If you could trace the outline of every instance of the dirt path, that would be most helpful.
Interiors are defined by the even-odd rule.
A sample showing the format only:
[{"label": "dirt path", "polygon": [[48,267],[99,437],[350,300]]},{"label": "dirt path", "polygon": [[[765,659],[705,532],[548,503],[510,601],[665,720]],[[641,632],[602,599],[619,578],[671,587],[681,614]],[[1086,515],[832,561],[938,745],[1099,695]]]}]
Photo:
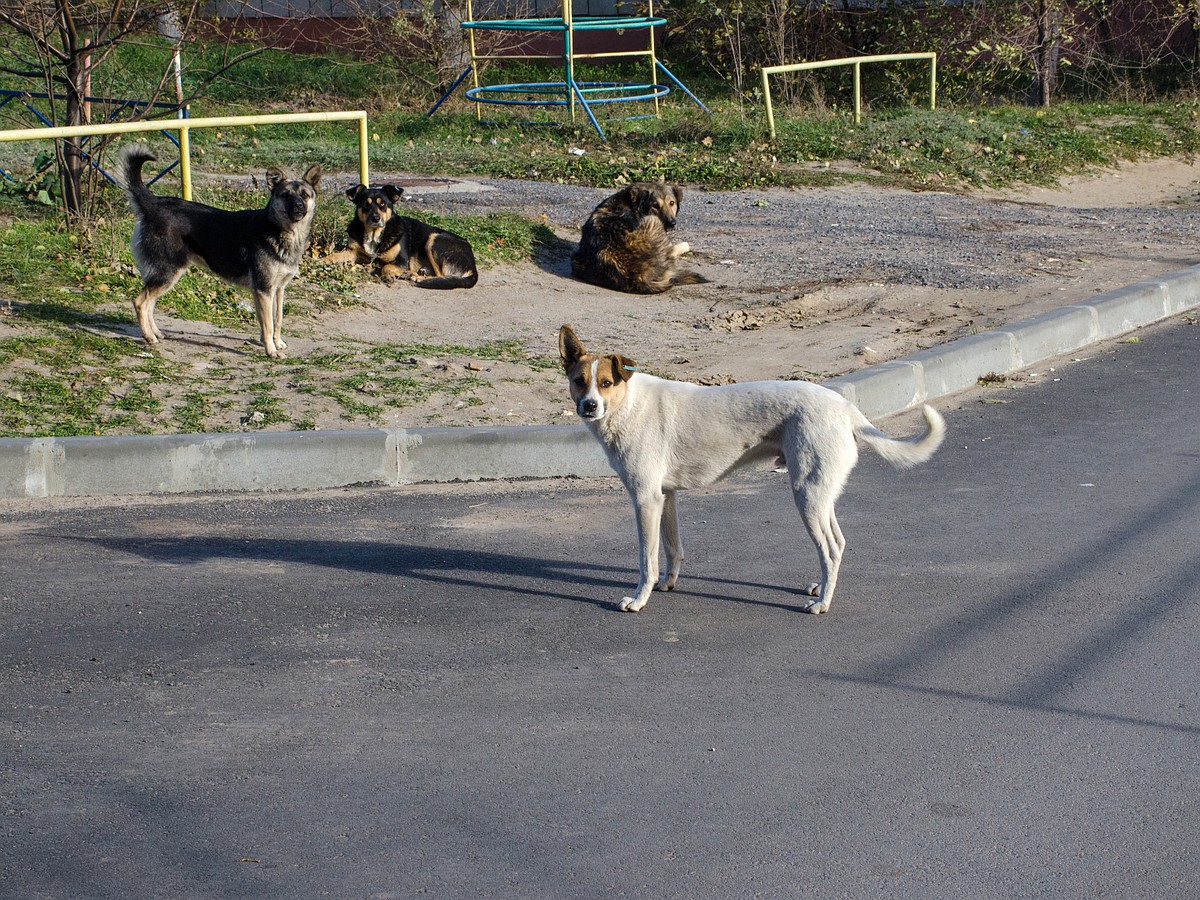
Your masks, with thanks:
[{"label": "dirt path", "polygon": [[[656,297],[622,295],[573,280],[566,249],[535,264],[486,268],[475,289],[444,292],[362,281],[363,304],[310,316],[291,314],[285,326],[290,358],[300,363],[319,354],[347,353],[369,382],[354,389],[381,415],[353,418],[306,374],[279,376],[276,391],[287,418],[269,428],[289,429],[301,422],[321,428],[555,423],[572,417],[559,370],[448,354],[405,361],[407,378],[430,388],[422,398],[395,409],[371,382],[369,347],[380,342],[478,346],[496,340],[518,340],[530,353],[555,361],[557,328],[570,322],[591,350],[621,350],[653,373],[705,383],[774,378],[826,379],[1200,262],[1200,167],[1177,159],[1148,162],[1066,181],[1059,189],[972,194],[916,193],[861,184],[799,190],[685,191],[677,236],[693,246],[692,266],[713,280],[710,284],[677,288]],[[414,202],[436,211],[465,214],[510,210],[546,221],[570,246],[584,218],[607,191],[536,182],[488,181],[479,192],[449,192],[443,182],[380,172],[375,179],[407,185]],[[162,317],[168,337],[160,352],[197,377],[262,378],[261,352],[240,332]],[[244,430],[246,403],[234,397],[204,423],[207,429]],[[324,185],[326,202],[348,205],[339,194],[351,175]],[[166,412],[159,428],[178,431]]]},{"label": "dirt path", "polygon": [[[569,321],[593,349],[620,349],[654,372],[705,383],[788,377],[827,378],[1051,309],[1200,261],[1200,168],[1184,160],[1161,160],[1065,181],[1060,189],[961,195],[907,192],[856,185],[822,189],[685,193],[677,236],[694,247],[694,266],[713,280],[713,284],[679,288],[658,297],[627,296],[572,280],[565,255],[535,265],[488,268],[474,290],[441,293],[400,286],[365,285],[366,306],[319,323],[318,332],[331,329],[366,340],[384,333],[397,340],[473,344],[499,338],[518,338],[533,352],[554,358],[557,327]],[[396,412],[390,425],[544,423],[570,416],[559,373],[478,361],[480,385],[473,405],[445,396]],[[545,218],[567,241],[577,237],[579,224],[605,191],[541,184],[491,181],[491,189],[475,194],[418,193],[422,205],[455,213],[510,209]],[[467,367],[471,360],[447,360],[437,363]]]}]

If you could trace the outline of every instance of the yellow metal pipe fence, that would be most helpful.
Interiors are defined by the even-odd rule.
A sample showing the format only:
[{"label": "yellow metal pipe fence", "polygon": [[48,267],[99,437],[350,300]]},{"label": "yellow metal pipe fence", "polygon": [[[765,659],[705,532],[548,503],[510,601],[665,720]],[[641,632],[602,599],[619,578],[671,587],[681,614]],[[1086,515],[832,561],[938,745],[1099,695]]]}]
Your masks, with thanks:
[{"label": "yellow metal pipe fence", "polygon": [[0,130],[0,143],[130,133],[179,131],[180,165],[183,199],[192,200],[190,145],[190,131],[201,128],[236,127],[280,124],[355,121],[358,125],[359,151],[359,173],[361,183],[368,184],[368,139],[367,116],[366,111],[335,111],[329,112],[294,113],[170,119],[90,125]]},{"label": "yellow metal pipe fence", "polygon": [[854,96],[854,121],[858,124],[861,120],[861,65],[868,63],[879,63],[926,59],[930,62],[929,88],[930,92],[930,110],[936,109],[936,52],[920,52],[856,57],[773,66],[762,67],[761,72],[770,136],[773,140],[776,135],[776,131],[771,93],[769,83],[769,76],[807,70],[846,66],[853,66]]}]

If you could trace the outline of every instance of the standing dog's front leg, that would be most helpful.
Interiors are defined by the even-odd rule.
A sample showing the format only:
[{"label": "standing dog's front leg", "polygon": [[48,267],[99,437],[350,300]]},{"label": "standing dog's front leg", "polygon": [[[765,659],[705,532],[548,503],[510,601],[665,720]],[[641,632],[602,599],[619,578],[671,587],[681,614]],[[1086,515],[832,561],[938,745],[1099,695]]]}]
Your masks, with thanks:
[{"label": "standing dog's front leg", "polygon": [[256,314],[260,331],[260,339],[268,357],[277,358],[281,355],[275,341],[275,325],[274,321],[275,301],[274,292],[253,288],[253,296]]},{"label": "standing dog's front leg", "polygon": [[664,500],[661,520],[662,526],[661,533],[666,555],[667,570],[656,586],[656,590],[665,591],[673,590],[676,585],[684,555],[679,532],[676,501],[676,491],[664,491]]},{"label": "standing dog's front leg", "polygon": [[664,506],[664,496],[660,490],[648,490],[630,491],[635,510],[640,554],[640,579],[634,596],[623,598],[619,606],[622,611],[637,612],[643,608],[657,583],[660,527]]},{"label": "standing dog's front leg", "polygon": [[277,287],[274,294],[273,311],[273,338],[278,351],[283,351],[287,346],[282,337],[282,323],[284,308],[284,298],[285,290],[291,279],[289,278]]}]

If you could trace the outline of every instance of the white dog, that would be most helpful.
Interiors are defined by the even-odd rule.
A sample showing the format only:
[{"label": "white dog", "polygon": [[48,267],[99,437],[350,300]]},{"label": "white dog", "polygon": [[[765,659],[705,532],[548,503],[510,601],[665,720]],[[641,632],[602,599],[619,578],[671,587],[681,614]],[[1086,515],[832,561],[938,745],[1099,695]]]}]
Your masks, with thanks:
[{"label": "white dog", "polygon": [[[638,372],[632,361],[621,355],[597,356],[588,354],[569,325],[562,326],[559,336],[560,354],[577,412],[604,448],[630,495],[636,516],[640,550],[640,579],[634,596],[623,598],[619,609],[636,613],[646,605],[652,589],[673,590],[684,558],[678,530],[675,491],[709,486],[735,469],[758,460],[771,459],[787,467],[795,502],[820,557],[822,581],[810,585],[805,593],[814,598],[801,608],[815,615],[829,610],[846,544],[833,509],[858,458],[857,438],[899,469],[927,461],[942,443],[946,429],[941,415],[928,405],[922,407],[927,431],[911,440],[894,440],[876,429],[852,403],[828,388],[806,382],[771,381],[709,387],[671,381]],[[667,573],[658,579],[660,527],[666,550]]]}]

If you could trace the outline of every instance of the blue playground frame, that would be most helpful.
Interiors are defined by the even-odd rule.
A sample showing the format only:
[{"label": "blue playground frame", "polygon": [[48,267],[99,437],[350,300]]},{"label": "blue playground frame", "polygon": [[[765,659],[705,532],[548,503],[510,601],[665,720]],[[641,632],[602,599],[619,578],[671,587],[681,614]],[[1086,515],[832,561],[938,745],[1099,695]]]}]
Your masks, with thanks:
[{"label": "blue playground frame", "polygon": [[[153,102],[137,99],[105,98],[87,96],[84,102],[107,107],[109,111],[105,121],[112,122],[128,110],[136,113],[139,109],[163,109],[182,113],[185,119],[189,115],[187,107],[165,102]],[[54,123],[33,104],[32,100],[65,100],[67,96],[12,90],[0,90],[0,110],[16,99],[46,127],[54,127]],[[115,179],[98,164],[88,151],[91,143],[90,139],[84,139],[81,143],[81,154],[87,163],[111,183],[116,184]],[[156,174],[147,184],[153,185],[180,164],[177,158]],[[172,132],[164,129],[163,134],[178,148],[180,139]],[[0,167],[0,176],[11,183],[17,183],[9,172]]]},{"label": "blue playground frame", "polygon": [[[467,11],[468,19],[460,24],[469,36],[471,62],[427,113],[428,118],[472,75],[475,83],[466,90],[466,97],[476,103],[477,118],[482,121],[481,104],[533,107],[567,107],[574,122],[576,106],[580,107],[603,141],[607,139],[592,107],[605,104],[653,100],[654,113],[620,117],[627,120],[657,117],[658,101],[670,93],[670,86],[657,80],[660,72],[702,109],[710,111],[657,57],[655,51],[654,28],[666,24],[666,19],[654,16],[652,0],[646,16],[603,16],[574,18],[571,13],[571,0],[564,0],[563,17],[472,21],[470,0]],[[478,62],[485,59],[549,59],[544,55],[499,54],[488,56],[477,53],[475,31],[549,32],[562,34],[562,64],[564,76],[563,81],[479,85]],[[651,62],[649,83],[578,81],[575,76],[575,60],[589,60],[647,55]],[[575,31],[628,31],[644,30],[648,33],[647,49],[582,54],[575,52]]]}]

